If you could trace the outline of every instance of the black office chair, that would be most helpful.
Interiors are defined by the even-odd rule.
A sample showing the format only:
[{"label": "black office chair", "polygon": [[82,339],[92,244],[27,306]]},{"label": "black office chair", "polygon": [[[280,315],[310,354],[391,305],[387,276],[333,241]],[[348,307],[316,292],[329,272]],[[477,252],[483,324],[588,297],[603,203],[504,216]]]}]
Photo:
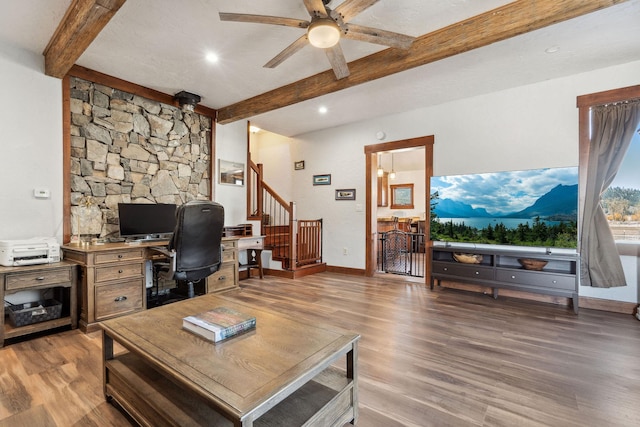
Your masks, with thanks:
[{"label": "black office chair", "polygon": [[216,202],[199,200],[188,202],[178,207],[176,214],[177,220],[175,228],[167,249],[163,248],[154,248],[169,258],[170,263],[156,263],[157,277],[170,280],[186,281],[188,286],[188,299],[195,296],[194,284],[216,272],[220,268],[222,254],[221,241],[223,233],[224,219],[224,207]]}]

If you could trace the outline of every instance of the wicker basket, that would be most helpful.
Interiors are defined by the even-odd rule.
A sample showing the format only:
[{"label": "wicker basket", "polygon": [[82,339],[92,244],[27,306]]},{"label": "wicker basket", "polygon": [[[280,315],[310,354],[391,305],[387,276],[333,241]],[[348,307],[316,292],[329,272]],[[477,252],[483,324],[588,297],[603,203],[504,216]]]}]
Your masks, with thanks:
[{"label": "wicker basket", "polygon": [[453,257],[457,262],[469,264],[478,264],[482,262],[483,258],[484,257],[480,254],[460,253],[457,253],[453,252]]},{"label": "wicker basket", "polygon": [[49,300],[13,305],[8,307],[8,311],[11,324],[15,327],[19,327],[45,321],[57,319],[61,317],[62,303],[52,299],[47,299]]},{"label": "wicker basket", "polygon": [[524,269],[529,270],[539,271],[543,269],[549,261],[543,260],[525,258],[521,258],[517,260],[519,261],[519,262],[523,267]]}]

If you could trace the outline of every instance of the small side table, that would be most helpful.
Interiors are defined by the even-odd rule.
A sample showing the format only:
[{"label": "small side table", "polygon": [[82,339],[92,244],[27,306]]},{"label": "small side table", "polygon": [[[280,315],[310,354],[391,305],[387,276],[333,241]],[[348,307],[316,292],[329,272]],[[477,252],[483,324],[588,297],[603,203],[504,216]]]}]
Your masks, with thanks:
[{"label": "small side table", "polygon": [[264,236],[249,236],[247,237],[240,237],[238,240],[238,251],[246,250],[247,256],[247,260],[246,264],[240,264],[239,262],[238,269],[240,271],[247,270],[249,279],[251,276],[251,268],[257,268],[258,270],[260,279],[264,278],[261,254],[264,247]]},{"label": "small side table", "polygon": [[[0,347],[3,347],[5,339],[9,339],[68,325],[74,330],[77,326],[77,264],[64,260],[56,263],[11,267],[0,266],[0,299],[3,304],[0,308]],[[6,295],[22,291],[50,291],[56,301],[62,304],[61,316],[50,320],[27,324],[23,326],[13,326],[5,321],[4,299]]]}]

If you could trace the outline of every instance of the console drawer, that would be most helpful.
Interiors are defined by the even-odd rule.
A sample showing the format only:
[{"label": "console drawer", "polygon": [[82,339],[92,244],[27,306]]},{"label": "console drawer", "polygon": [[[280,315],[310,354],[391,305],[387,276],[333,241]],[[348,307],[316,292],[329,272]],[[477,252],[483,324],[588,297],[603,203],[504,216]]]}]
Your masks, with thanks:
[{"label": "console drawer", "polygon": [[14,290],[54,284],[70,283],[72,279],[71,269],[56,269],[56,270],[32,272],[27,273],[7,274],[5,281],[5,290]]},{"label": "console drawer", "polygon": [[489,266],[475,265],[463,265],[458,263],[446,262],[440,262],[434,261],[432,264],[432,275],[437,276],[454,276],[462,278],[481,280],[493,280],[493,268]]},{"label": "console drawer", "polygon": [[528,286],[542,287],[546,288],[571,291],[576,292],[576,287],[575,276],[557,274],[533,271],[529,271],[512,269],[498,269],[496,272],[496,280],[500,282],[510,283]]},{"label": "console drawer", "polygon": [[143,260],[144,258],[145,248],[135,248],[120,251],[106,252],[98,252],[94,254],[94,263],[95,265],[111,263],[118,262],[123,262],[135,260]]},{"label": "console drawer", "polygon": [[95,318],[97,322],[113,316],[120,315],[144,309],[144,303],[143,292],[145,292],[144,284],[142,278],[121,283],[100,285],[95,287]]},{"label": "console drawer", "polygon": [[98,283],[121,279],[137,278],[144,275],[144,263],[134,263],[132,264],[121,264],[104,267],[99,267],[95,268],[95,282]]}]

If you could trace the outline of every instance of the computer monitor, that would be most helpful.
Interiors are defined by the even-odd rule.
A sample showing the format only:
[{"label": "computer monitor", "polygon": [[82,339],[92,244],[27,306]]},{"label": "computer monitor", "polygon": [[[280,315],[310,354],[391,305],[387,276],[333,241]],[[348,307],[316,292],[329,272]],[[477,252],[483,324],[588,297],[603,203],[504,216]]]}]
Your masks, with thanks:
[{"label": "computer monitor", "polygon": [[170,238],[176,224],[176,204],[151,204],[129,203],[118,203],[120,237],[127,239],[139,240],[166,239]]}]

